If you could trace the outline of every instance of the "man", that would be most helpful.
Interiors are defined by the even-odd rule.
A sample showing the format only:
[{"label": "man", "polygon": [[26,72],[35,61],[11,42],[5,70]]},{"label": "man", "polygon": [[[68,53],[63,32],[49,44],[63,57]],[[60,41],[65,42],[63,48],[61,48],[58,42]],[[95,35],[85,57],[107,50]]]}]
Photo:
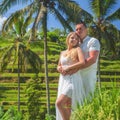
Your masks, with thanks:
[{"label": "man", "polygon": [[88,36],[88,33],[87,28],[85,24],[86,23],[80,23],[76,25],[76,32],[79,36],[81,40],[81,42],[80,46],[82,49],[84,54],[85,60],[85,64],[81,66],[80,67],[73,70],[69,71],[66,73],[67,72],[62,72],[58,70],[60,72],[65,75],[68,74],[72,74],[78,71],[79,69],[83,80],[84,89],[85,93],[85,97],[88,98],[86,97],[91,97],[91,96],[94,92],[94,91],[96,85],[97,77],[96,73],[97,75],[97,67],[98,59],[100,51],[100,45],[99,41],[95,38]]},{"label": "man", "polygon": [[80,23],[76,25],[76,32],[79,36],[81,40],[81,42],[80,47],[82,48],[86,62],[84,63],[86,64],[81,67],[80,68],[80,73],[82,77],[83,81],[83,83],[85,90],[86,97],[90,97],[89,95],[93,94],[94,92],[95,87],[97,79],[97,67],[98,59],[100,51],[100,45],[99,41],[95,38],[88,36],[88,33],[87,28],[85,24],[86,23]]}]

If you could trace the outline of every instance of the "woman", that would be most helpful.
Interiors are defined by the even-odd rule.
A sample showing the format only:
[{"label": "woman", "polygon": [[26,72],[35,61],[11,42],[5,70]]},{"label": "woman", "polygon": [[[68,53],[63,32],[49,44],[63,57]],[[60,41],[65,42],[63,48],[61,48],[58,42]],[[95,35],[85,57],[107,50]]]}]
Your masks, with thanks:
[{"label": "woman", "polygon": [[61,53],[58,65],[57,70],[61,73],[59,78],[58,93],[57,99],[56,102],[56,120],[70,120],[71,110],[73,110],[77,107],[78,103],[80,105],[83,103],[84,93],[82,81],[79,71],[71,75],[65,75],[64,73],[70,70],[75,69],[75,68],[84,64],[85,64],[85,61],[84,56],[80,47],[79,46],[79,37],[75,32],[71,32],[67,37],[66,40],[67,46],[67,50],[61,52]]}]

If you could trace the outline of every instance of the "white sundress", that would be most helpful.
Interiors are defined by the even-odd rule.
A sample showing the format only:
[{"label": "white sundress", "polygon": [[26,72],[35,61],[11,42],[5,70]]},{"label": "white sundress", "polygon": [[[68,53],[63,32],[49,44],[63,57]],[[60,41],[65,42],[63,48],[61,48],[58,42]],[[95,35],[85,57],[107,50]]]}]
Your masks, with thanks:
[{"label": "white sundress", "polygon": [[[71,107],[71,111],[72,111],[76,108],[78,104],[81,105],[83,104],[83,102],[85,95],[83,86],[82,79],[80,73],[80,71],[77,72],[71,75],[67,75],[63,76],[64,75],[60,74],[58,88],[58,93],[57,97],[58,99],[61,94],[62,94],[66,95],[71,98],[72,103]],[[65,67],[69,65],[70,65],[72,59],[64,56],[62,55],[60,59],[60,61],[63,67]],[[63,120],[59,111],[56,105],[56,120]]]}]

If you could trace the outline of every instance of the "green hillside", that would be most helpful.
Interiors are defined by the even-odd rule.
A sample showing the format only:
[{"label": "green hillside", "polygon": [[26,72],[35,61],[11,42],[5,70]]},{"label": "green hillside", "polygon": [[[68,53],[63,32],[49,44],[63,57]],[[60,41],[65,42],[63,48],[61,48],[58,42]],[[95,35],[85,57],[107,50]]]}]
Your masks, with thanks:
[{"label": "green hillside", "polygon": [[[14,70],[12,70],[12,65],[9,65],[5,71],[1,73],[0,74],[0,104],[3,105],[5,110],[6,110],[11,106],[15,106],[17,110],[17,93],[18,89],[17,80],[18,82],[17,75],[17,65],[14,66]],[[55,105],[55,102],[57,94],[57,89],[59,74],[56,69],[59,58],[59,55],[61,51],[65,49],[64,44],[62,45],[58,44],[60,43],[48,42],[48,74],[50,86],[50,99],[51,109],[54,109]],[[100,59],[100,70],[101,86],[104,87],[110,87],[114,84],[113,83],[111,84],[112,81],[117,81],[116,87],[117,86],[119,86],[120,82],[120,62],[119,60],[113,61]],[[46,94],[45,83],[44,64],[44,46],[42,41],[38,41],[30,44],[29,48],[33,50],[36,54],[37,53],[42,60],[42,67],[38,76],[41,81],[42,90],[41,94],[40,103],[41,109],[44,111],[46,111]],[[35,75],[30,69],[25,73],[21,73],[20,85],[21,83],[20,89],[21,111],[27,111],[27,106],[26,87],[27,86],[29,79],[36,77],[35,76]],[[2,42],[1,45],[2,47]]]}]

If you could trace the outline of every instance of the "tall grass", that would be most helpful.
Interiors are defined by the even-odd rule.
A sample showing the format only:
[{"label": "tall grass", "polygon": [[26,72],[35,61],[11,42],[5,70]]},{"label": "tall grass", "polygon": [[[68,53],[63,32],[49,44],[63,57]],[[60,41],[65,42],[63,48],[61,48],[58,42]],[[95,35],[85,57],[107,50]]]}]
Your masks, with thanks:
[{"label": "tall grass", "polygon": [[3,107],[4,106],[0,106],[0,120],[23,120],[23,118],[22,113],[18,112],[12,105],[5,113]]},{"label": "tall grass", "polygon": [[94,96],[91,101],[88,99],[83,106],[79,106],[73,113],[71,117],[71,120],[120,120],[120,89],[115,86],[114,86],[110,89],[102,88],[101,91],[97,90],[96,91]]}]

